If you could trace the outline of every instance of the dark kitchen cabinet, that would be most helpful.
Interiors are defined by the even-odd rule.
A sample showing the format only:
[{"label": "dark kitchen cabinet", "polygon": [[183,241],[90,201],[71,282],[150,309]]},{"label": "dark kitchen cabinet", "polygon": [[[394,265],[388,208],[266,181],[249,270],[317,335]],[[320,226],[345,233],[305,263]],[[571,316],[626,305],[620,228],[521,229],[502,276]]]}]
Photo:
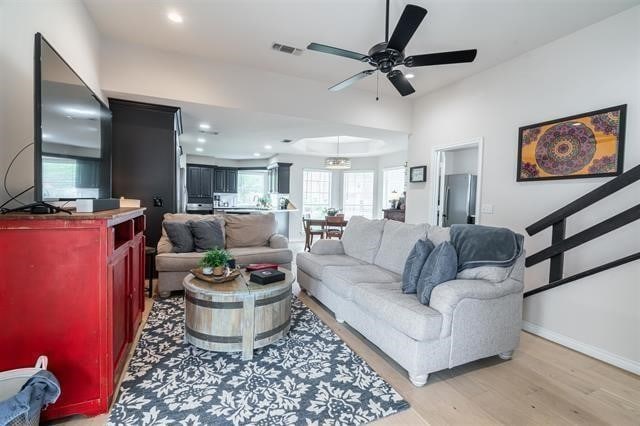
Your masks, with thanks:
[{"label": "dark kitchen cabinet", "polygon": [[213,188],[215,193],[237,193],[237,175],[238,171],[234,168],[220,168],[216,167],[214,171]]},{"label": "dark kitchen cabinet", "polygon": [[237,193],[237,183],[238,173],[237,169],[226,169],[226,192],[231,193]]},{"label": "dark kitchen cabinet", "polygon": [[286,194],[290,194],[290,168],[293,163],[274,163],[273,165],[269,166],[268,170],[269,192],[271,193]]},{"label": "dark kitchen cabinet", "polygon": [[214,191],[213,190],[214,168],[211,166],[191,165],[187,165],[187,190],[189,198],[211,198]]}]

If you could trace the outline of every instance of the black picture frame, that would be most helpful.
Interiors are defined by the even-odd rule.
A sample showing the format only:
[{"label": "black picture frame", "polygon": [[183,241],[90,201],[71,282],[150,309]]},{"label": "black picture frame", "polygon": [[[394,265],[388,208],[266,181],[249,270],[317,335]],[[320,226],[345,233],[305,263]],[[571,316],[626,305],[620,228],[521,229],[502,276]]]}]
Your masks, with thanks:
[{"label": "black picture frame", "polygon": [[[542,122],[520,127],[518,133],[518,151],[516,177],[516,182],[546,181],[551,180],[576,179],[595,178],[617,176],[623,172],[624,158],[624,148],[626,124],[626,114],[627,104],[624,104],[615,106],[573,115],[552,120]],[[521,173],[522,161],[523,139],[523,135],[525,131],[530,129],[583,118],[600,114],[608,113],[614,111],[619,111],[619,126],[617,138],[618,145],[617,146],[616,170],[612,172],[574,175],[533,177],[523,177]]]},{"label": "black picture frame", "polygon": [[[426,182],[427,168],[426,164],[425,166],[420,166],[410,167],[409,174],[409,180],[411,183],[418,182]],[[422,177],[419,179],[414,179],[414,171],[420,170],[418,169],[420,169],[422,173]]]}]

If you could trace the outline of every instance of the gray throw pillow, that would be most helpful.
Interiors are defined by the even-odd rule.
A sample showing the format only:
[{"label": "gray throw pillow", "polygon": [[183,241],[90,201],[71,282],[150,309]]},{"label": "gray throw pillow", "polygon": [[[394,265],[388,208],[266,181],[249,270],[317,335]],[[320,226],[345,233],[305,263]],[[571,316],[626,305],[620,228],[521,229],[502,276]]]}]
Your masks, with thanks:
[{"label": "gray throw pillow", "polygon": [[217,220],[201,220],[197,221],[192,221],[188,222],[192,233],[196,252],[204,252],[216,248],[223,249],[225,244],[224,226],[224,222]]},{"label": "gray throw pillow", "polygon": [[432,291],[437,285],[455,279],[457,274],[457,254],[452,244],[448,242],[442,242],[432,250],[423,267],[418,281],[417,290],[417,297],[422,304],[428,305]]},{"label": "gray throw pillow", "polygon": [[402,292],[405,294],[415,294],[417,291],[417,285],[423,266],[429,255],[435,246],[430,240],[418,240],[409,254],[407,258],[402,276]]},{"label": "gray throw pillow", "polygon": [[194,251],[194,242],[190,227],[188,222],[170,221],[164,221],[163,226],[173,247],[172,250],[175,253],[188,253]]}]

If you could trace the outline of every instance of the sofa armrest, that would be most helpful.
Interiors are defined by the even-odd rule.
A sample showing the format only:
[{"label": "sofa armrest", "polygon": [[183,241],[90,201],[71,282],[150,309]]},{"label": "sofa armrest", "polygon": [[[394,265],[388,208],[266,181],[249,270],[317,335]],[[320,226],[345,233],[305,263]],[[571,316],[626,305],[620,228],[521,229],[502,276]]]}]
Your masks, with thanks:
[{"label": "sofa armrest", "polygon": [[289,242],[288,238],[283,235],[279,234],[275,234],[271,236],[269,240],[269,244],[270,248],[271,248],[277,249],[288,248],[288,244]]},{"label": "sofa armrest", "polygon": [[326,239],[321,239],[314,243],[309,251],[313,254],[324,255],[337,255],[344,254],[344,250],[343,246],[342,241],[338,240]]},{"label": "sofa armrest", "polygon": [[451,315],[461,300],[469,298],[473,299],[482,300],[496,299],[510,294],[521,293],[524,287],[522,282],[512,279],[508,279],[499,283],[492,283],[488,281],[476,279],[471,280],[459,279],[455,279],[439,285],[433,289],[430,300],[430,306],[445,315]]}]

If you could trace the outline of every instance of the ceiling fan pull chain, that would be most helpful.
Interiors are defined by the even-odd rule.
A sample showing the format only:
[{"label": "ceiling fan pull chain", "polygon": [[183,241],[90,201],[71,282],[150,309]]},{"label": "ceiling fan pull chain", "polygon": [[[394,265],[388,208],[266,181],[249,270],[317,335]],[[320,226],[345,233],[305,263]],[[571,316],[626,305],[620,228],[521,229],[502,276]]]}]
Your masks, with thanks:
[{"label": "ceiling fan pull chain", "polygon": [[377,89],[376,96],[376,101],[379,101],[379,72],[376,72],[376,91]]}]

